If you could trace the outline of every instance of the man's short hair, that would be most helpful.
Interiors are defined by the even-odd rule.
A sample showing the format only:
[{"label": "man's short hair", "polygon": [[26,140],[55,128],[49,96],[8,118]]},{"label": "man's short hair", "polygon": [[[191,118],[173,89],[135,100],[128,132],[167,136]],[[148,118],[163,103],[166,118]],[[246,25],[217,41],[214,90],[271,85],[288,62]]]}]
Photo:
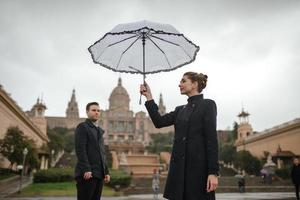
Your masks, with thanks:
[{"label": "man's short hair", "polygon": [[87,104],[86,107],[86,111],[89,111],[90,107],[90,106],[95,105],[99,106],[98,102],[91,102]]}]

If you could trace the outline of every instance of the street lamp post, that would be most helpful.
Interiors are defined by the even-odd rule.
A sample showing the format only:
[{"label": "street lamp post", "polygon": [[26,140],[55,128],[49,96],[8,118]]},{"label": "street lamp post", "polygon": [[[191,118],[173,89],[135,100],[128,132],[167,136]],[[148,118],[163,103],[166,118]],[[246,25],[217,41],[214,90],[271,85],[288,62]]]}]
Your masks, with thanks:
[{"label": "street lamp post", "polygon": [[53,148],[51,151],[51,162],[50,166],[53,167],[54,167],[54,155],[55,151]]},{"label": "street lamp post", "polygon": [[23,161],[22,170],[20,176],[20,180],[19,193],[21,193],[22,185],[22,180],[24,172],[25,164],[26,156],[28,152],[27,148],[25,147],[23,151]]}]

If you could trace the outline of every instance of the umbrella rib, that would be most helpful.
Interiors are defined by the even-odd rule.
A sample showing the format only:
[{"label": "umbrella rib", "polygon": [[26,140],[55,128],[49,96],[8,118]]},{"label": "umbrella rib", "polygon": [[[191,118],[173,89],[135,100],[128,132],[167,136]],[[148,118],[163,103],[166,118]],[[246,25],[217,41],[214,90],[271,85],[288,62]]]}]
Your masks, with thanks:
[{"label": "umbrella rib", "polygon": [[171,66],[169,61],[168,58],[165,53],[152,39],[147,35],[147,38],[160,50],[163,54],[170,68],[172,68],[172,66]]},{"label": "umbrella rib", "polygon": [[125,41],[132,38],[137,37],[137,34],[135,34],[135,35],[124,39],[116,42],[108,45],[108,46],[104,48],[102,52],[101,52],[97,58],[98,61],[99,59],[105,51],[106,49],[112,46]]},{"label": "umbrella rib", "polygon": [[118,69],[120,62],[123,56],[133,45],[133,44],[137,43],[135,42],[141,38],[141,36],[140,36],[136,38],[137,39],[133,41],[129,46],[129,47],[124,50],[121,55],[118,61],[118,65],[117,63],[116,69]]},{"label": "umbrella rib", "polygon": [[137,34],[135,34],[135,35],[121,40],[114,43],[108,45],[107,47],[109,47],[113,46],[117,44],[125,41],[132,38],[137,37]]},{"label": "umbrella rib", "polygon": [[181,46],[179,44],[169,41],[165,39],[161,38],[157,36],[155,36],[152,34],[153,35],[148,35],[150,36],[163,41],[174,45],[177,46]]},{"label": "umbrella rib", "polygon": [[150,37],[154,37],[155,38],[163,41],[174,45],[180,47],[185,54],[191,59],[192,59],[192,58],[181,45],[178,44],[167,40],[153,35],[149,35]]}]

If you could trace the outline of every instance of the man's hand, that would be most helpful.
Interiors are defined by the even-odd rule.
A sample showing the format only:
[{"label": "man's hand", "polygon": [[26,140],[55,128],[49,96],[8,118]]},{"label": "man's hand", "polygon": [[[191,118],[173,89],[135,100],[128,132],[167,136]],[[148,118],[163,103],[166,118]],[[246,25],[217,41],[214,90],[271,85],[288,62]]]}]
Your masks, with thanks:
[{"label": "man's hand", "polygon": [[83,177],[86,181],[87,180],[89,179],[92,178],[92,172],[85,172]]},{"label": "man's hand", "polygon": [[105,175],[104,181],[105,183],[109,183],[110,181],[110,175]]},{"label": "man's hand", "polygon": [[210,174],[207,179],[207,189],[206,187],[207,192],[211,192],[215,190],[216,190],[216,189],[218,185],[218,177],[216,175],[212,174]]}]

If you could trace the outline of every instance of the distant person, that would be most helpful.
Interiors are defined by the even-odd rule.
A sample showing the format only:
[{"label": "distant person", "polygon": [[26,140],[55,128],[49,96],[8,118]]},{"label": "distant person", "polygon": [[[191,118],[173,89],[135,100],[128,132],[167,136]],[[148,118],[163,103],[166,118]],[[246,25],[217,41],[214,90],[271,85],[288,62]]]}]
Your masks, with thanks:
[{"label": "distant person", "polygon": [[154,194],[153,198],[156,200],[158,199],[159,187],[160,182],[159,178],[160,178],[159,170],[154,169],[153,172],[152,186],[153,192],[153,196]]},{"label": "distant person", "polygon": [[83,122],[78,125],[75,131],[75,147],[76,155],[78,160],[75,169],[75,176],[77,191],[77,200],[100,200],[103,186],[103,182],[107,183],[110,181],[110,177],[108,169],[106,163],[106,159],[104,146],[103,135],[104,131],[98,126],[98,120],[100,116],[100,110],[98,102],[92,102],[87,104],[86,109],[87,116],[88,118]]},{"label": "distant person", "polygon": [[201,93],[206,86],[207,80],[207,76],[201,73],[190,72],[186,72],[183,76],[179,84],[181,94],[188,96],[188,104],[176,107],[174,111],[163,115],[158,112],[158,107],[152,97],[151,89],[146,83],[140,86],[140,93],[147,98],[145,105],[152,120],[156,128],[160,128],[173,125],[175,129],[174,141],[167,180],[164,192],[164,198],[171,200],[199,200],[206,199],[215,200],[215,193],[218,183],[218,173],[219,169],[218,160],[218,144],[216,128],[216,120],[217,110],[215,102],[209,99],[204,99]]},{"label": "distant person", "polygon": [[261,173],[262,183],[265,184],[266,183],[266,179],[267,173],[266,169],[263,169],[259,172]]},{"label": "distant person", "polygon": [[244,193],[245,191],[245,179],[242,175],[242,177],[238,179],[238,185],[239,191],[240,193]]},{"label": "distant person", "polygon": [[295,187],[295,191],[297,200],[299,200],[299,194],[300,178],[300,168],[299,159],[295,157],[293,160],[293,164],[291,172],[291,178],[293,183]]}]

